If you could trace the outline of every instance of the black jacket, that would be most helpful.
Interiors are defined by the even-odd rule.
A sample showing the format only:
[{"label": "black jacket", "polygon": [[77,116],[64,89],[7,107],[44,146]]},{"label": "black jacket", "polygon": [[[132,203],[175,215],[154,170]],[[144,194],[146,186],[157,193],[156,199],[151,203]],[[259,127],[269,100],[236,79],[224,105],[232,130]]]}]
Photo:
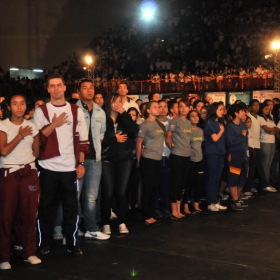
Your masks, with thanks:
[{"label": "black jacket", "polygon": [[107,116],[106,126],[106,130],[102,144],[102,151],[101,158],[102,160],[111,161],[115,162],[127,159],[132,158],[131,140],[137,136],[139,128],[137,124],[132,120],[130,115],[126,112],[118,115],[116,122],[117,126],[116,132],[120,131],[124,134],[127,134],[128,138],[125,142],[117,142],[117,139],[115,135],[115,131],[114,124],[111,118]]}]

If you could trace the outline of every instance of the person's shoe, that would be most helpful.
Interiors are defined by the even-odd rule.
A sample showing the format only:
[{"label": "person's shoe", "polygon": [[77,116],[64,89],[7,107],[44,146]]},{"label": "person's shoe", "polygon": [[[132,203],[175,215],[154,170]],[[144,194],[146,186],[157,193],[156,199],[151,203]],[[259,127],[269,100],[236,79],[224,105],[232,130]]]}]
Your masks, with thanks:
[{"label": "person's shoe", "polygon": [[235,211],[243,211],[244,210],[243,207],[242,207],[240,202],[237,201],[231,204],[231,209]]},{"label": "person's shoe", "polygon": [[19,251],[23,250],[23,247],[20,245],[14,245],[14,250]]},{"label": "person's shoe", "polygon": [[208,205],[208,210],[215,212],[219,211],[219,208],[216,207],[216,204],[212,204]]},{"label": "person's shoe", "polygon": [[228,208],[226,206],[222,206],[222,205],[218,203],[214,205],[217,207],[215,208],[218,208],[220,210],[225,210]]},{"label": "person's shoe", "polygon": [[84,236],[86,240],[87,239],[93,239],[102,240],[106,240],[110,238],[110,235],[103,233],[99,231],[94,232],[88,231],[87,231]]},{"label": "person's shoe", "polygon": [[155,212],[153,216],[156,220],[157,219],[163,218],[163,217],[162,213],[158,210],[155,210]]},{"label": "person's shoe", "polygon": [[241,200],[241,199],[236,202],[239,202],[241,204],[242,208],[248,207],[249,205],[248,204],[243,201],[245,200]]},{"label": "person's shoe", "polygon": [[110,225],[104,225],[102,231],[104,234],[110,235],[111,233]]},{"label": "person's shoe", "polygon": [[83,252],[81,251],[79,247],[75,246],[71,247],[68,247],[67,250],[68,253],[74,256],[82,256],[83,254]]},{"label": "person's shoe", "polygon": [[84,236],[84,232],[82,232],[79,228],[78,231],[78,237],[80,237]]},{"label": "person's shoe", "polygon": [[246,200],[250,198],[251,197],[246,195],[242,193],[240,195],[240,199],[242,200]]},{"label": "person's shoe", "polygon": [[229,195],[227,194],[220,194],[219,196],[222,201],[228,200],[229,199]]},{"label": "person's shoe", "polygon": [[41,258],[40,260],[37,256],[31,256],[29,257],[25,260],[24,261],[29,263],[33,265],[38,264],[42,263],[41,262]]},{"label": "person's shoe", "polygon": [[168,218],[172,217],[171,216],[171,215],[170,211],[166,210],[165,209],[162,213],[163,217]]},{"label": "person's shoe", "polygon": [[53,239],[56,240],[62,240],[63,238],[63,237],[62,233],[54,233],[53,235]]},{"label": "person's shoe", "polygon": [[277,188],[276,190],[275,188],[271,186],[266,186],[268,187],[262,189],[265,191],[274,193],[277,192]]},{"label": "person's shoe", "polygon": [[244,195],[248,196],[252,196],[254,194],[252,192],[248,191],[243,193],[245,194]]},{"label": "person's shoe", "polygon": [[11,266],[9,262],[3,262],[1,263],[0,264],[0,270],[7,270],[11,269]]},{"label": "person's shoe", "polygon": [[119,232],[122,233],[129,233],[129,232],[128,228],[127,228],[125,223],[123,223],[119,225]]},{"label": "person's shoe", "polygon": [[254,187],[253,187],[249,190],[253,193],[257,193],[259,191]]},{"label": "person's shoe", "polygon": [[42,255],[46,255],[50,253],[50,247],[49,246],[45,246],[45,247],[40,248],[40,252]]}]

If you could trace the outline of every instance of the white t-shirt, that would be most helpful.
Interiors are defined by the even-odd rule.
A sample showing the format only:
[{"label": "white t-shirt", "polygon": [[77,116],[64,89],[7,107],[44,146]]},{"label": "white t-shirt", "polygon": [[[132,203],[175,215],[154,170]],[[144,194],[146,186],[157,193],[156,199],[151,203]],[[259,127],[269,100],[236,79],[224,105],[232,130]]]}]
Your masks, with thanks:
[{"label": "white t-shirt", "polygon": [[38,130],[35,124],[27,120],[23,120],[23,123],[20,125],[16,125],[12,123],[8,118],[0,122],[0,130],[7,134],[7,143],[10,143],[17,135],[20,127],[22,126],[23,128],[28,126],[32,127],[32,135],[25,136],[13,150],[6,156],[1,156],[0,161],[0,168],[8,168],[12,165],[17,165],[28,164],[35,161],[35,157],[33,155],[32,144],[33,146],[33,138],[38,134]]},{"label": "white t-shirt", "polygon": [[260,148],[260,133],[261,127],[260,120],[260,116],[258,116],[258,114],[256,119],[253,115],[252,116],[249,112],[248,115],[251,119],[252,121],[252,125],[250,129],[248,129],[249,136],[248,141],[248,143],[249,147],[254,148]]},{"label": "white t-shirt", "polygon": [[268,119],[268,117],[266,121],[263,117],[260,117],[261,128],[260,141],[262,143],[275,143],[275,135],[270,134],[265,131],[262,126],[265,125],[270,128],[276,127],[276,125],[273,120]]},{"label": "white t-shirt", "polygon": [[137,109],[138,111],[139,112],[140,112],[139,107],[136,102],[129,98],[130,99],[126,99],[128,100],[123,104],[123,108],[127,111],[129,108],[133,107]]},{"label": "white t-shirt", "polygon": [[[63,106],[54,106],[49,102],[46,104],[50,120],[51,122],[55,113],[58,118],[63,112],[66,112],[68,118],[68,122],[59,127],[55,127],[59,148],[60,156],[59,156],[44,160],[39,160],[40,166],[46,169],[53,171],[67,172],[76,170],[75,165],[76,160],[75,159],[73,139],[73,117],[71,107],[68,102]],[[88,139],[88,131],[83,112],[80,108],[78,108],[77,121],[77,130],[76,130],[83,139]],[[41,108],[40,107],[35,110],[34,117],[34,122],[37,126],[39,130],[45,126],[50,124],[48,120],[45,117]]]}]

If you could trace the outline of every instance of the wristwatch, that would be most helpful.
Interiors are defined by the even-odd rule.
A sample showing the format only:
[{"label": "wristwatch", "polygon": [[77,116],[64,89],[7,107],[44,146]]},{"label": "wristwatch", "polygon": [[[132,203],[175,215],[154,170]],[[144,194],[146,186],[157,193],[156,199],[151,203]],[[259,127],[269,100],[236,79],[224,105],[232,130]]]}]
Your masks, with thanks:
[{"label": "wristwatch", "polygon": [[78,162],[78,165],[83,165],[84,167],[84,162]]}]

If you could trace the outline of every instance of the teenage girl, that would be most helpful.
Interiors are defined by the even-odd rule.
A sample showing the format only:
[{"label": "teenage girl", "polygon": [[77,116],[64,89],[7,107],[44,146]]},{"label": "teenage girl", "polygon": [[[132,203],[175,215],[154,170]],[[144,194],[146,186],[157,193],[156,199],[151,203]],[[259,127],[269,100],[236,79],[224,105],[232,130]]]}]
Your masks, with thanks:
[{"label": "teenage girl", "polygon": [[6,270],[11,268],[10,261],[10,251],[13,241],[11,237],[14,230],[17,240],[21,240],[23,247],[22,255],[24,260],[31,264],[38,264],[42,262],[36,255],[36,244],[37,240],[36,233],[36,223],[37,211],[40,193],[39,181],[35,164],[35,160],[39,154],[39,141],[38,130],[33,123],[24,119],[24,115],[27,107],[25,98],[21,95],[15,95],[11,97],[8,108],[10,112],[10,117],[0,122],[0,149],[1,153],[0,164],[0,269]]},{"label": "teenage girl", "polygon": [[202,211],[199,206],[199,203],[204,185],[204,166],[202,148],[202,143],[204,140],[203,134],[203,130],[198,127],[199,119],[199,113],[195,110],[191,110],[188,114],[188,118],[191,122],[191,138],[190,145],[191,151],[190,155],[191,165],[191,185],[193,196],[194,205],[193,203],[194,213],[201,213]]},{"label": "teenage girl", "polygon": [[211,211],[215,211],[224,210],[228,208],[219,204],[217,200],[217,195],[219,184],[223,170],[226,152],[225,133],[225,127],[223,123],[224,107],[223,103],[213,102],[209,107],[207,113],[207,120],[204,127],[204,131],[205,147],[204,154],[206,158],[206,189],[208,205],[208,209]]},{"label": "teenage girl", "polygon": [[[189,99],[181,99],[179,102],[179,116],[178,116],[171,120],[168,131],[166,141],[167,145],[171,151],[170,160],[171,184],[171,201],[172,219],[177,221],[177,220],[182,218],[186,215],[191,213],[188,206],[189,194],[189,183],[188,181],[190,173],[190,150],[191,128],[191,122],[187,119],[187,115],[190,109],[188,103],[189,105]],[[183,198],[184,210],[184,214],[181,213],[181,201]]]},{"label": "teenage girl", "polygon": [[142,199],[142,206],[145,222],[148,225],[154,224],[157,220],[153,218],[155,196],[160,184],[162,171],[162,162],[163,144],[165,137],[165,127],[157,118],[159,115],[159,105],[157,101],[152,101],[147,104],[145,115],[146,120],[141,124],[136,142],[136,155],[138,163],[138,166],[140,166],[142,177],[143,190]]}]

